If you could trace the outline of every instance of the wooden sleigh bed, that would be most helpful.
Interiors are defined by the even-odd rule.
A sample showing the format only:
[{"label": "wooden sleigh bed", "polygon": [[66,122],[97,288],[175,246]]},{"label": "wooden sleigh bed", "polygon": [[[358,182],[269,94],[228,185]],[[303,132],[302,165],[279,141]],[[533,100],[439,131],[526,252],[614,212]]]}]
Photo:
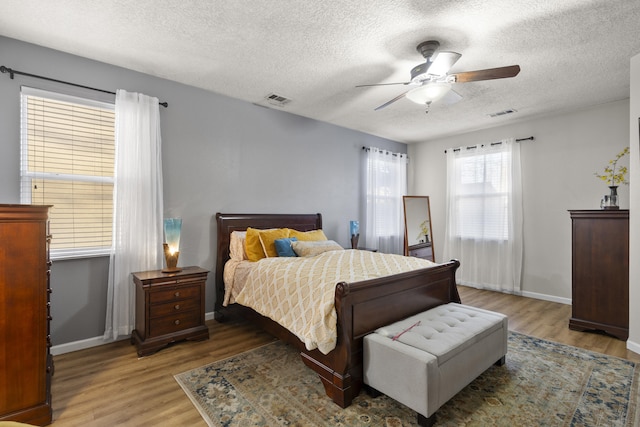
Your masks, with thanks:
[{"label": "wooden sleigh bed", "polygon": [[254,322],[268,332],[298,349],[305,364],[319,375],[328,396],[341,407],[348,407],[361,390],[363,371],[363,337],[378,328],[436,306],[450,302],[461,302],[456,286],[455,273],[460,263],[455,260],[432,267],[354,283],[337,283],[335,290],[335,307],[337,315],[337,343],[335,349],[325,355],[318,350],[307,350],[303,342],[279,324],[238,303],[223,307],[225,288],[223,277],[224,264],[230,259],[230,236],[233,231],[243,231],[250,227],[259,229],[280,228],[290,228],[302,231],[322,229],[322,214],[229,214],[217,213],[217,254],[215,278],[216,295],[215,308],[215,319],[221,321],[238,316]]}]

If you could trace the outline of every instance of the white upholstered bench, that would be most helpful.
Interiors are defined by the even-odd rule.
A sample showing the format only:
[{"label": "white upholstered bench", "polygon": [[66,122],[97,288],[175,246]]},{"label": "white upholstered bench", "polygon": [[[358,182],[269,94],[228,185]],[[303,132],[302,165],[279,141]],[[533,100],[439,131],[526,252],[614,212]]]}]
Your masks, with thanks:
[{"label": "white upholstered bench", "polygon": [[431,427],[435,422],[435,412],[445,403],[493,364],[503,365],[507,351],[508,321],[506,315],[450,302],[379,329],[364,337],[364,382],[370,393],[381,392],[418,412],[418,425]]}]

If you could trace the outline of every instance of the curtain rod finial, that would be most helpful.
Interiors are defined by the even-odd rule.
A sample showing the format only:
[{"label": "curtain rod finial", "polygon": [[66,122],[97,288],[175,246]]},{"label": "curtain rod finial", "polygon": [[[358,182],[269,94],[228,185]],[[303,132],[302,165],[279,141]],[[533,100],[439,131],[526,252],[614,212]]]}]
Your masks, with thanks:
[{"label": "curtain rod finial", "polygon": [[0,66],[0,72],[5,73],[9,73],[10,77],[10,79],[14,79],[14,73],[12,69],[4,66]]}]

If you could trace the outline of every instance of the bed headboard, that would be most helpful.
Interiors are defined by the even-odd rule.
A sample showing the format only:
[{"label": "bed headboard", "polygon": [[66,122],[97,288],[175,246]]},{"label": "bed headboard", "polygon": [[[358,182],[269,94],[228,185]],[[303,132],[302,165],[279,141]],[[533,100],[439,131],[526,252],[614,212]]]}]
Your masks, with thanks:
[{"label": "bed headboard", "polygon": [[290,228],[302,231],[308,231],[322,228],[322,217],[320,213],[312,214],[236,214],[216,213],[217,231],[217,250],[215,279],[216,297],[215,308],[216,316],[222,308],[222,304],[224,297],[224,290],[223,271],[225,263],[229,260],[230,256],[229,250],[230,236],[233,231],[243,231],[250,227],[259,229],[280,228]]}]

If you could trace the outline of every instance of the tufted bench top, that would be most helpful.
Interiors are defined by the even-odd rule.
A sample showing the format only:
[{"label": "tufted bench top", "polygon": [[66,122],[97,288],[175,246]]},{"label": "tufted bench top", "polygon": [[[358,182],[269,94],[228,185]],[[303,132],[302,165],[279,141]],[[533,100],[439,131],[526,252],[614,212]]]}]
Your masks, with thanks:
[{"label": "tufted bench top", "polygon": [[499,313],[474,308],[470,309],[463,305],[455,303],[448,303],[378,329],[374,332],[392,339],[396,337],[397,341],[429,353],[436,357],[439,366],[500,328],[506,328],[507,317]]}]

